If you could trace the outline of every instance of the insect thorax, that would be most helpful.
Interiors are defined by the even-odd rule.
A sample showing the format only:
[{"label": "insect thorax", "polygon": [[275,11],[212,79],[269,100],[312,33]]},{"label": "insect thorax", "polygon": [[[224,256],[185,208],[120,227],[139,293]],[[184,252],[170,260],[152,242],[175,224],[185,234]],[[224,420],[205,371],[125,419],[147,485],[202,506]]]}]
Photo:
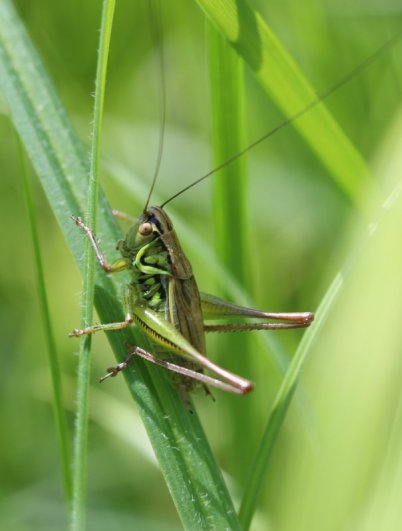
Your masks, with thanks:
[{"label": "insect thorax", "polygon": [[126,240],[119,241],[118,248],[124,258],[130,258],[130,269],[132,277],[131,284],[135,290],[137,302],[143,301],[146,305],[155,310],[164,310],[167,299],[167,278],[172,274],[167,252],[159,236],[155,236],[151,241],[136,249],[130,249],[127,245]]}]

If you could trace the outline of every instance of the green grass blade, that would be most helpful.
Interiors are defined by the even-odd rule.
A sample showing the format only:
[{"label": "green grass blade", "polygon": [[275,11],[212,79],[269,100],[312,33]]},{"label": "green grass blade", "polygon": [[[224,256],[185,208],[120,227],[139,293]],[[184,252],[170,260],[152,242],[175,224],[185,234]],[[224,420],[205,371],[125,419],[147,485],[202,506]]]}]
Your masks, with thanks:
[{"label": "green grass blade", "polygon": [[[309,83],[279,40],[258,12],[253,9],[245,0],[197,0],[197,2],[217,29],[235,49],[248,65],[266,92],[287,117],[291,117],[309,105],[316,97]],[[359,190],[371,182],[366,164],[359,153],[334,120],[323,104],[320,104],[305,115],[295,121],[295,126],[307,144],[316,154],[340,188],[355,204],[359,202]]]},{"label": "green grass blade", "polygon": [[[71,529],[76,530],[85,530],[85,505],[87,486],[87,462],[89,389],[91,377],[90,369],[92,336],[82,336],[80,340],[77,392],[77,407],[75,427],[73,471],[73,502],[71,510]],[[88,198],[86,222],[88,226],[96,228],[98,199],[99,193],[99,164],[100,158],[102,121],[105,92],[107,66],[115,4],[115,0],[104,0],[103,5],[95,89],[93,125],[88,188]],[[93,311],[95,288],[95,255],[88,239],[85,248],[84,263],[83,267],[84,271],[81,327],[84,328],[93,322]]]},{"label": "green grass blade", "polygon": [[[226,41],[213,27],[209,25],[208,34],[212,113],[212,132],[214,163],[218,164],[234,153],[239,152],[246,143],[245,136],[244,81],[243,64],[239,57],[228,45]],[[215,246],[217,256],[239,285],[250,286],[250,267],[248,261],[250,246],[248,240],[248,215],[247,211],[248,187],[246,171],[246,158],[242,157],[221,170],[213,179],[213,203]],[[251,405],[249,400],[240,400],[234,409],[228,406],[226,415],[231,418],[232,436],[236,443],[233,447],[236,478],[241,482],[247,477],[250,456],[249,443],[254,423],[250,410]],[[227,334],[219,339],[219,349],[223,352],[231,352],[230,358],[225,360],[225,365],[236,374],[252,376],[253,358],[245,354],[251,352],[252,337],[248,334]],[[220,295],[226,298],[231,295],[223,289]],[[239,459],[239,454],[245,457]]]},{"label": "green grass blade", "polygon": [[[286,504],[280,503],[278,507],[278,527],[293,529],[302,521],[302,529],[323,529],[329,521],[333,529],[342,529],[353,523],[353,527],[361,529],[399,529],[401,525],[401,514],[398,494],[401,488],[400,458],[401,436],[401,399],[400,370],[402,357],[400,320],[402,284],[402,255],[400,243],[402,224],[402,181],[400,177],[401,151],[400,120],[399,129],[393,140],[394,151],[387,159],[381,177],[388,171],[387,192],[365,197],[367,208],[375,212],[369,219],[352,219],[347,245],[349,256],[336,280],[338,285],[333,286],[333,298],[328,309],[324,308],[317,321],[321,330],[310,330],[310,361],[306,370],[306,379],[310,381],[309,398],[312,414],[310,428],[307,437],[299,432],[289,454],[290,471],[296,460],[304,465],[290,476],[286,471],[283,475],[283,488],[287,494]],[[312,451],[311,443],[320,445]],[[355,512],[360,503],[363,510]]]},{"label": "green grass blade", "polygon": [[[87,194],[88,170],[86,155],[50,82],[28,36],[10,2],[5,0],[0,5],[0,83],[11,113],[12,119],[42,184],[65,238],[77,261],[81,263],[84,239],[69,218],[71,214],[82,215]],[[124,373],[129,387],[136,401],[173,499],[185,529],[207,529],[214,525],[216,529],[239,529],[238,520],[219,469],[215,461],[196,414],[189,413],[167,375],[157,368],[147,366],[139,362]],[[97,270],[95,290],[95,303],[102,322],[120,321],[124,314],[115,286],[111,279]],[[103,194],[100,191],[100,214],[98,228],[106,254],[114,249],[114,245],[119,236],[118,228]],[[126,343],[137,343],[134,329],[120,334],[110,334],[109,340],[119,361],[126,356]]]},{"label": "green grass blade", "polygon": [[59,446],[61,464],[64,487],[64,492],[66,500],[66,512],[71,504],[72,496],[71,460],[70,453],[70,440],[67,423],[67,419],[63,405],[63,396],[61,376],[59,363],[51,316],[49,307],[44,273],[42,261],[37,224],[29,179],[26,157],[20,140],[18,138],[18,145],[22,167],[23,186],[32,241],[34,258],[36,271],[38,296],[43,323],[51,376],[53,396],[53,407]]},{"label": "green grass blade", "polygon": [[[227,158],[232,154],[240,150],[246,144],[244,126],[244,109],[243,66],[238,57],[213,27],[208,28],[212,108],[212,132],[214,159],[216,163]],[[246,158],[242,157],[233,163],[220,170],[213,180],[214,216],[216,252],[223,262],[231,271],[234,277],[243,285],[249,281],[246,258],[248,254],[247,234],[247,209],[248,187],[245,170]]]}]

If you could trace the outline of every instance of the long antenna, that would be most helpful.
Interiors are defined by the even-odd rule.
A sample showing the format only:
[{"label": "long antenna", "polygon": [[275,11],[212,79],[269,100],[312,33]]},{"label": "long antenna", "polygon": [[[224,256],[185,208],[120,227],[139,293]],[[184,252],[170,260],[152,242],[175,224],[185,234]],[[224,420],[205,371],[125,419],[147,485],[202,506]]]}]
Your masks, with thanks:
[{"label": "long antenna", "polygon": [[191,183],[169,198],[161,205],[161,209],[170,202],[187,191],[212,175],[241,157],[255,147],[288,125],[294,122],[328,98],[330,95],[356,77],[369,66],[382,54],[391,47],[400,39],[402,32],[398,32],[377,49],[373,54],[369,56],[341,79],[314,99],[305,107],[293,115],[289,117],[265,134],[237,153],[231,156],[204,175]]},{"label": "long antenna", "polygon": [[166,121],[166,86],[164,61],[163,38],[163,32],[161,8],[160,0],[149,1],[149,10],[151,21],[152,35],[154,43],[158,51],[159,69],[159,96],[160,118],[160,127],[158,147],[156,163],[151,185],[144,208],[144,213],[148,206],[158,177],[162,159]]}]

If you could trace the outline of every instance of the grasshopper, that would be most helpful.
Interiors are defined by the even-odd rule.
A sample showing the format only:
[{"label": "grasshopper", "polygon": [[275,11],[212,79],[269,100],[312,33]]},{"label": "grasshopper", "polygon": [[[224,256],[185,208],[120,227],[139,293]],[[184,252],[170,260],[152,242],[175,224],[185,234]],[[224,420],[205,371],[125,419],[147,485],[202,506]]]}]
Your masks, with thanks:
[{"label": "grasshopper", "polygon": [[[175,355],[174,362],[167,361],[138,346],[132,346],[124,361],[109,369],[101,381],[117,375],[137,356],[185,377],[185,389],[190,389],[194,381],[200,381],[204,386],[210,385],[229,392],[244,395],[253,389],[253,383],[228,371],[214,363],[206,356],[205,332],[260,330],[273,330],[306,327],[310,325],[314,317],[311,312],[288,313],[271,313],[235,305],[208,294],[199,292],[191,265],[184,253],[170,219],[162,207],[146,207],[138,220],[129,229],[124,239],[116,243],[122,257],[109,265],[92,230],[78,217],[73,218],[90,240],[100,265],[106,273],[114,273],[129,269],[131,273],[131,279],[126,289],[127,314],[123,322],[97,324],[81,329],[74,329],[69,336],[79,336],[100,331],[120,330],[134,323],[153,341]],[[204,324],[204,319],[234,317],[262,318],[264,322],[225,324]],[[208,369],[216,378],[203,373],[201,369]],[[278,320],[282,322],[271,323],[267,320]]]}]

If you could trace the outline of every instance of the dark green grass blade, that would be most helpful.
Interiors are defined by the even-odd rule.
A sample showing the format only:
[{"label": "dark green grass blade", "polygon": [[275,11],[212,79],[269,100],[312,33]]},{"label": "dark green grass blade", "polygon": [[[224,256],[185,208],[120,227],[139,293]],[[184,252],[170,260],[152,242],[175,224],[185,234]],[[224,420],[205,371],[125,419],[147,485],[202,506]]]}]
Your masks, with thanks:
[{"label": "dark green grass blade", "polygon": [[[70,219],[71,214],[82,215],[88,184],[87,156],[75,134],[37,55],[11,3],[5,0],[0,5],[0,80],[2,89],[10,109],[12,119],[44,188],[64,236],[76,259],[80,264],[83,250],[83,239]],[[239,525],[227,490],[196,415],[188,412],[165,374],[156,368],[150,368],[139,362],[126,372],[125,376],[131,392],[136,400],[172,496],[185,528],[190,529],[238,529]],[[123,319],[123,311],[112,280],[97,271],[95,291],[96,306],[102,321],[109,322]],[[112,250],[119,235],[118,228],[103,194],[100,192],[100,216],[98,230],[107,252]],[[118,360],[123,359],[126,353],[126,343],[136,343],[133,331],[110,334],[110,341]]]}]

